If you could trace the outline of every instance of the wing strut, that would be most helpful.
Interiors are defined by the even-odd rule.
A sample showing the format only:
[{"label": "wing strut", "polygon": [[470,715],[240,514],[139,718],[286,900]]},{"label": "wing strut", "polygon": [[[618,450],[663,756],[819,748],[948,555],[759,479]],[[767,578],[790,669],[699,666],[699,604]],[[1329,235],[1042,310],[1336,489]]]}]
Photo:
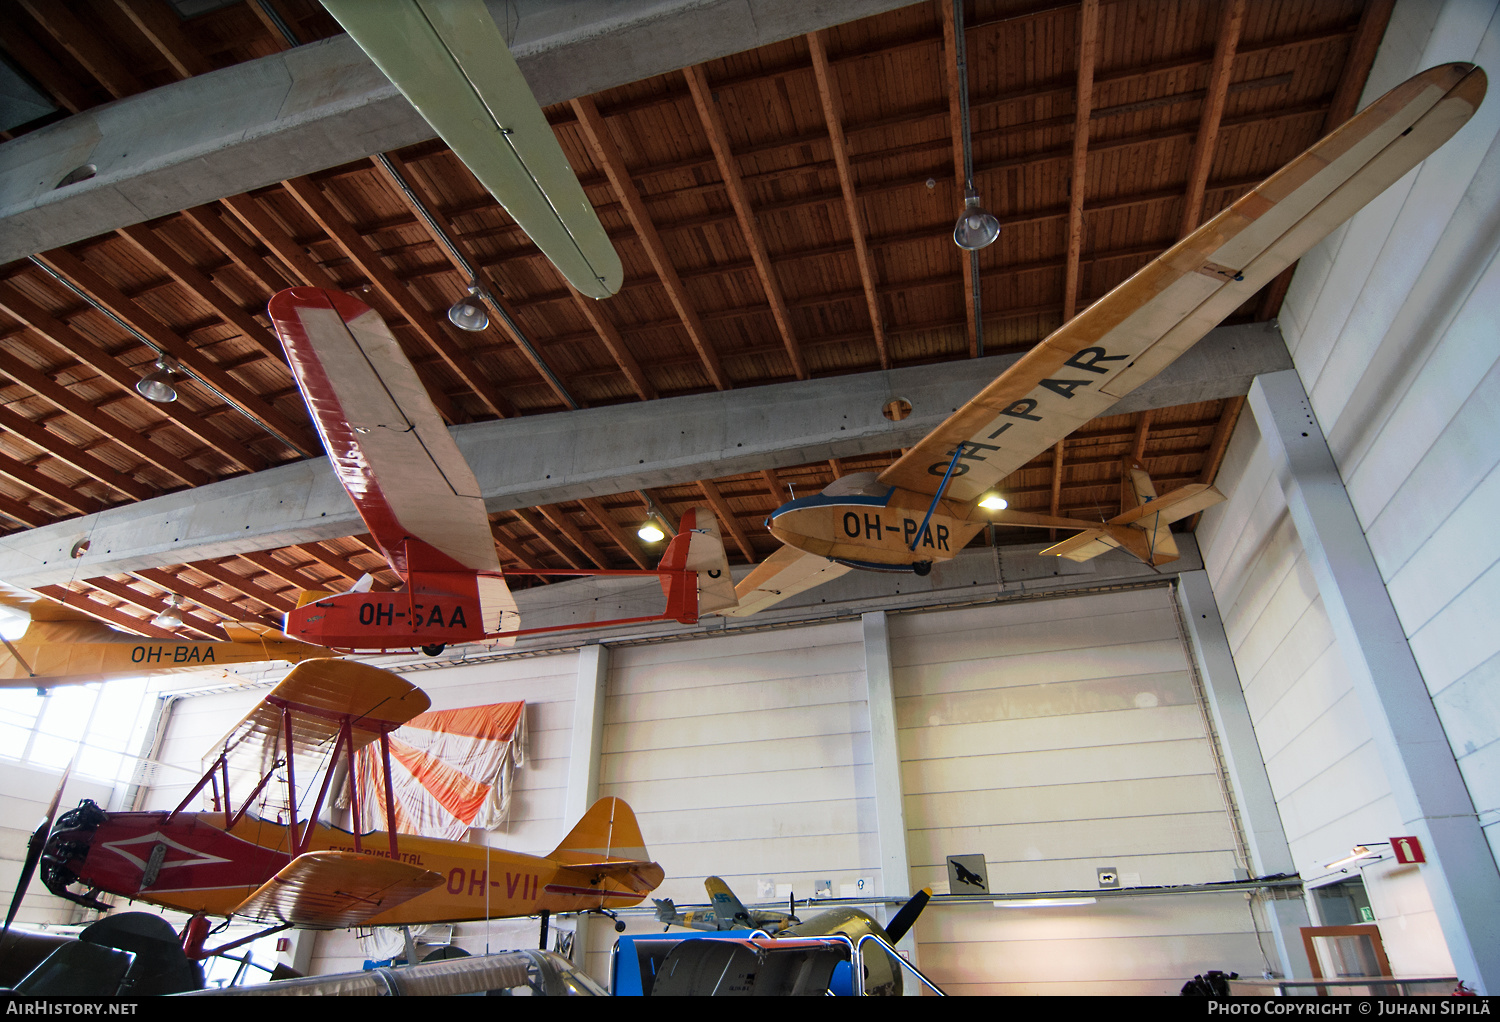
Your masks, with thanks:
[{"label": "wing strut", "polygon": [[917,530],[908,549],[914,551],[925,532],[933,514],[944,493],[956,467],[965,450],[965,442],[961,441],[957,444],[954,454],[920,526]]}]

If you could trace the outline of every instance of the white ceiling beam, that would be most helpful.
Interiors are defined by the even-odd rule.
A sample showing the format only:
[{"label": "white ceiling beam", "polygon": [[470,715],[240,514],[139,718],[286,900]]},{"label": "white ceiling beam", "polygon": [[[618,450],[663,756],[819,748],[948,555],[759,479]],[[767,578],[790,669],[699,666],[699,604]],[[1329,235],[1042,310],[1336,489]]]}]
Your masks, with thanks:
[{"label": "white ceiling beam", "polygon": [[[1009,355],[454,426],[455,441],[473,468],[490,513],[895,450],[915,443],[1020,356]],[[0,581],[27,588],[354,535],[366,530],[323,457],[286,465],[0,537]],[[1254,376],[1291,367],[1284,343],[1272,324],[1217,328],[1152,382],[1134,391],[1105,414],[1118,414],[1245,395]],[[910,400],[914,413],[899,424],[885,420],[880,409],[895,396]],[[91,543],[81,559],[70,559],[73,546],[86,537]]]}]

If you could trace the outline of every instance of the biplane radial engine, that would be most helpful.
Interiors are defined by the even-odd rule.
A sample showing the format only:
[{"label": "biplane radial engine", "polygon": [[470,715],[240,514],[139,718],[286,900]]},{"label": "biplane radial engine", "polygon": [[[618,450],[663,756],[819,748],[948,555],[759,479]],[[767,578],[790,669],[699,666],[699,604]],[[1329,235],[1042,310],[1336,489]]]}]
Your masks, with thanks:
[{"label": "biplane radial engine", "polygon": [[[108,908],[97,896],[108,893],[194,914],[184,938],[190,956],[202,958],[228,948],[203,949],[208,916],[234,916],[267,923],[267,932],[294,926],[318,929],[473,920],[553,912],[606,911],[638,904],[663,881],[662,867],[650,860],[633,813],[623,800],[605,797],[594,804],[552,853],[536,856],[455,841],[396,834],[389,781],[383,796],[387,832],[351,833],[319,821],[340,755],[351,765],[357,749],[378,741],[389,779],[388,733],[429,707],[425,693],[390,672],[354,662],[326,659],[302,662],[215,747],[198,785],[172,811],[108,812],[86,800],[51,824],[51,812],[31,841],[39,850],[42,881],[55,894],[88,907]],[[298,775],[313,806],[305,819],[299,819]],[[207,789],[213,809],[189,812],[189,805]],[[18,890],[24,892],[36,860],[30,859]],[[272,783],[283,772],[286,784]]]},{"label": "biplane radial engine", "polygon": [[690,508],[656,570],[538,571],[533,573],[564,575],[655,575],[663,586],[667,608],[661,615],[521,630],[515,602],[504,579],[479,484],[386,323],[374,310],[348,294],[301,286],[273,295],[268,310],[335,472],[394,571],[407,583],[401,593],[371,592],[367,579],[345,593],[306,592],[285,619],[288,636],[342,650],[421,649],[434,656],[450,643],[507,640],[536,632],[664,620],[695,624],[699,614],[735,604],[736,598],[716,520],[707,508]]},{"label": "biplane radial engine", "polygon": [[1304,253],[1437,149],[1467,122],[1486,95],[1487,77],[1475,64],[1457,63],[1431,68],[1390,91],[1050,335],[883,472],[844,476],[819,494],[793,500],[773,512],[766,525],[785,545],[737,585],[740,606],[719,611],[727,616],[752,613],[855,568],[928,574],[934,562],[953,558],[987,523],[1081,530],[1043,552],[1083,561],[1120,546],[1153,566],[1178,557],[1168,525],[1224,498],[1209,486],[1194,483],[1158,496],[1140,465],[1127,459],[1122,469],[1122,506],[1118,515],[1100,523],[1005,510],[987,513],[991,488],[1157,374]]}]

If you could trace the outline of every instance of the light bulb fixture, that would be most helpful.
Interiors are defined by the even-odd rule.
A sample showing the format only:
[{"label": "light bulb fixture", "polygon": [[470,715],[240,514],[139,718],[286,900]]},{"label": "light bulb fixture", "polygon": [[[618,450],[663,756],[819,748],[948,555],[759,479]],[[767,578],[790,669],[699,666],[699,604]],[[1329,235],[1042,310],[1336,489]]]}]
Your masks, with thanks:
[{"label": "light bulb fixture", "polygon": [[996,217],[981,207],[977,192],[970,183],[965,190],[965,207],[954,228],[953,238],[956,245],[965,250],[976,251],[987,247],[997,239],[1000,232],[1000,224]]},{"label": "light bulb fixture", "polygon": [[454,303],[448,311],[448,318],[457,327],[468,332],[480,332],[489,326],[489,316],[481,297],[478,285],[469,287],[467,296]]},{"label": "light bulb fixture", "polygon": [[[1369,858],[1380,857],[1384,853],[1371,849],[1368,845],[1360,844],[1352,847],[1349,855],[1345,857],[1326,864],[1325,869],[1337,869],[1360,861]],[[1379,845],[1388,845],[1388,842],[1375,842]]]},{"label": "light bulb fixture", "polygon": [[178,393],[171,381],[173,374],[182,370],[181,364],[168,356],[160,355],[155,362],[156,370],[136,382],[135,386],[138,392],[149,401],[160,404],[172,403],[178,399]]},{"label": "light bulb fixture", "polygon": [[638,529],[637,535],[644,541],[648,543],[657,543],[664,539],[666,534],[658,517],[652,512]]},{"label": "light bulb fixture", "polygon": [[169,630],[174,630],[183,626],[183,619],[181,614],[182,598],[175,594],[169,594],[167,600],[168,606],[151,620],[151,624],[156,627]]},{"label": "light bulb fixture", "polygon": [[1074,898],[1038,898],[1002,900],[993,902],[993,906],[997,908],[1071,907],[1097,904],[1097,899],[1093,897],[1076,897]]},{"label": "light bulb fixture", "polygon": [[1002,510],[1008,508],[1008,501],[995,491],[989,491],[982,496],[978,503],[978,506],[989,510]]}]

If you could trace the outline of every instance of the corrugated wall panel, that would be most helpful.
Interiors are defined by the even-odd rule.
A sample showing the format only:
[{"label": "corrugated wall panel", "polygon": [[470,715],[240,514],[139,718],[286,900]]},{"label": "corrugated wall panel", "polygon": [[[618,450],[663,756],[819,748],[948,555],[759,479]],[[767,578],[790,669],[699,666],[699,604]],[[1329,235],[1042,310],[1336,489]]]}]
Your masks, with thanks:
[{"label": "corrugated wall panel", "polygon": [[[994,892],[1097,889],[1097,867],[1112,866],[1148,885],[1231,880],[1236,866],[1235,838],[1167,587],[891,618],[891,645],[912,884],[946,884],[947,855],[983,853]],[[1242,895],[1137,899],[1070,909],[1025,910],[943,905],[924,914],[917,927],[922,967],[954,993],[1070,992],[1175,993],[1186,979],[1209,968],[1262,969],[1251,918]]]}]

